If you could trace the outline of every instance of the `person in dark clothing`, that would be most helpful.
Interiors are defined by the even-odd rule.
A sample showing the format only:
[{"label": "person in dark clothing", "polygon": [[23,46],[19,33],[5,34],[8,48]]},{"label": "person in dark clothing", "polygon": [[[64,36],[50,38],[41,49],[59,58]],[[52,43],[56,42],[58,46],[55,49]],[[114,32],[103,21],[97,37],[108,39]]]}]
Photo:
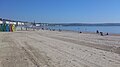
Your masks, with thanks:
[{"label": "person in dark clothing", "polygon": [[78,33],[83,33],[81,31]]},{"label": "person in dark clothing", "polygon": [[105,35],[110,35],[108,33]]},{"label": "person in dark clothing", "polygon": [[103,36],[103,32],[100,32],[100,35]]},{"label": "person in dark clothing", "polygon": [[97,29],[96,33],[98,34],[99,32]]},{"label": "person in dark clothing", "polygon": [[44,30],[44,28],[41,29]]}]

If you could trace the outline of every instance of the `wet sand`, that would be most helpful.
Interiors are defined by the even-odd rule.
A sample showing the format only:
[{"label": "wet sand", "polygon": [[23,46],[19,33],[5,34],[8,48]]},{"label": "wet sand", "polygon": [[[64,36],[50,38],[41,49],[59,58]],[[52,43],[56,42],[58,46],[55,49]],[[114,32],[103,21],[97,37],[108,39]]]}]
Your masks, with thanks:
[{"label": "wet sand", "polygon": [[120,36],[101,36],[97,34],[91,34],[71,32],[61,31],[63,32],[53,31],[49,31],[43,30],[45,31],[39,30],[41,31],[20,31],[11,33],[7,32],[0,32],[0,67],[120,67]]}]

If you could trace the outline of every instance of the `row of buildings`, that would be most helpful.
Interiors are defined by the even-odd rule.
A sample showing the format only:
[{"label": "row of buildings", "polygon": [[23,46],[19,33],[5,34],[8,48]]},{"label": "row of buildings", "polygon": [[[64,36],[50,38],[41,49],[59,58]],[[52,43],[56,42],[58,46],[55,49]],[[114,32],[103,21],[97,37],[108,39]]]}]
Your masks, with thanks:
[{"label": "row of buildings", "polygon": [[18,21],[13,20],[5,19],[0,18],[0,24],[5,24],[3,23],[8,24],[13,24],[17,26],[23,26],[27,24],[28,24],[28,22]]},{"label": "row of buildings", "polygon": [[12,20],[0,18],[0,24],[14,24],[16,26],[21,26],[30,27],[34,26],[38,27],[49,26],[49,24],[47,23],[39,23],[31,22],[19,21]]}]

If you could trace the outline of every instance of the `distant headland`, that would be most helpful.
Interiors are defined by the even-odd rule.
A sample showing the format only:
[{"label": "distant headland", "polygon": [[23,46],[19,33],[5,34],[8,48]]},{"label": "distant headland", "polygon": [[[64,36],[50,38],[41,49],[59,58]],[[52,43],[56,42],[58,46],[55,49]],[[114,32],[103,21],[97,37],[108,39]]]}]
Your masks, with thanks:
[{"label": "distant headland", "polygon": [[65,26],[120,26],[120,23],[93,23],[95,24],[87,23],[50,23],[47,25],[54,26],[58,25]]}]

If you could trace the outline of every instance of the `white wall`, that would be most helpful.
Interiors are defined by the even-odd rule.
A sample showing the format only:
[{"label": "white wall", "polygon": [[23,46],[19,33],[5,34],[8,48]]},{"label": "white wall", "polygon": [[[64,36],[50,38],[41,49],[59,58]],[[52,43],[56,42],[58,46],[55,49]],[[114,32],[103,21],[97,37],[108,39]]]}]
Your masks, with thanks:
[{"label": "white wall", "polygon": [[2,22],[4,21],[0,21],[0,24],[4,23]]}]

